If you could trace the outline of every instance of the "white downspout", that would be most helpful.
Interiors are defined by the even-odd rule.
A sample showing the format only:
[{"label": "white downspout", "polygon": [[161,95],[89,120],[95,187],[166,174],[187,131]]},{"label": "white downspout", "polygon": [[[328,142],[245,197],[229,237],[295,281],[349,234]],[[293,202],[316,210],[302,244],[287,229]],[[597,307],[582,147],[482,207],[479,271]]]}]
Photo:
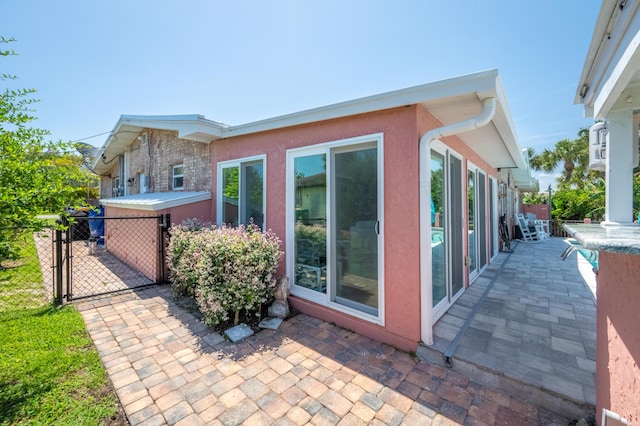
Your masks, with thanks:
[{"label": "white downspout", "polygon": [[431,247],[431,223],[424,218],[431,217],[431,207],[430,203],[431,193],[430,146],[433,141],[456,134],[467,132],[484,126],[490,122],[495,115],[496,107],[496,98],[490,97],[483,100],[484,109],[478,116],[442,127],[430,130],[421,137],[419,144],[420,202],[420,260],[421,340],[428,345],[433,345],[433,299],[431,277],[432,264]]}]

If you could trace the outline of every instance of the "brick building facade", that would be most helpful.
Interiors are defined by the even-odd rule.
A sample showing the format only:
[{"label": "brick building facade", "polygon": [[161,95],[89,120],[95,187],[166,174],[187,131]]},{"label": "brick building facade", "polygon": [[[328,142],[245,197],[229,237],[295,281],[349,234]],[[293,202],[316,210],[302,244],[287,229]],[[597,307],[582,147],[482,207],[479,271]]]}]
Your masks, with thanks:
[{"label": "brick building facade", "polygon": [[[101,177],[101,197],[113,197],[125,195],[133,195],[146,192],[166,192],[176,190],[173,186],[173,167],[183,165],[183,187],[179,190],[188,191],[211,191],[211,165],[210,148],[208,144],[179,138],[177,131],[146,128],[140,133],[140,137],[134,140],[124,153],[113,160],[111,169]],[[122,169],[125,176],[120,176]],[[122,160],[124,167],[119,166]]]}]

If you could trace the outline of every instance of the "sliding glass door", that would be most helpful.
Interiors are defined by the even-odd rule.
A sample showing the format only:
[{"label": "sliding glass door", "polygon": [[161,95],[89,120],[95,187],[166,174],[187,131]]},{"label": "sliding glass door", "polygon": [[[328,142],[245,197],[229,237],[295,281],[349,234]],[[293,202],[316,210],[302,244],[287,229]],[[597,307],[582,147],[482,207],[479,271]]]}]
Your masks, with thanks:
[{"label": "sliding glass door", "polygon": [[432,149],[430,161],[431,173],[431,246],[432,262],[431,275],[432,281],[433,315],[435,320],[440,317],[460,294],[464,286],[464,260],[463,231],[464,227],[462,160],[455,154],[444,147],[440,149]]},{"label": "sliding glass door", "polygon": [[472,282],[487,265],[488,261],[487,249],[488,245],[487,232],[487,205],[486,174],[468,161],[467,166],[467,172],[468,228],[468,255],[470,259],[469,272],[469,278]]},{"label": "sliding glass door", "polygon": [[380,146],[380,141],[364,142],[355,143],[335,143],[292,151],[289,155],[289,165],[293,181],[290,204],[293,208],[288,217],[294,221],[293,240],[294,254],[292,263],[294,292],[317,302],[328,304],[368,316],[378,317],[381,300],[381,226],[382,204]]}]

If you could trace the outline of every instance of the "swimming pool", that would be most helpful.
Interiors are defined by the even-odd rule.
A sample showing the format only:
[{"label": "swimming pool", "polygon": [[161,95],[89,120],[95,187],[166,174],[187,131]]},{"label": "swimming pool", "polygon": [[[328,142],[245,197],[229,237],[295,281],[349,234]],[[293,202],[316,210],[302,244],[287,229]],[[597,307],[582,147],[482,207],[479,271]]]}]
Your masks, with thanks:
[{"label": "swimming pool", "polygon": [[[598,269],[598,251],[594,250],[586,249],[581,249],[576,250],[591,264],[594,269]],[[567,239],[567,242],[575,246],[579,246],[580,245],[576,240],[572,239]]]}]

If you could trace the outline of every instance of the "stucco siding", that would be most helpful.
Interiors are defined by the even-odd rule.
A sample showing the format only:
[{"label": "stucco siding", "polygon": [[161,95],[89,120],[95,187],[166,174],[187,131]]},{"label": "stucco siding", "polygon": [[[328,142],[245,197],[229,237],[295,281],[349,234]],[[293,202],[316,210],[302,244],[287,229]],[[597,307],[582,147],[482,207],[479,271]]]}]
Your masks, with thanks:
[{"label": "stucco siding", "polygon": [[[159,231],[158,222],[151,220],[105,220],[105,248],[123,262],[140,272],[153,281],[157,279],[160,265],[158,257],[158,235]],[[105,217],[142,216],[155,216],[154,212],[109,207],[105,207]]]},{"label": "stucco siding", "polygon": [[597,294],[596,391],[597,414],[601,413],[603,408],[609,409],[627,419],[630,425],[640,424],[640,345],[640,310],[638,306],[640,299],[640,256],[610,253],[601,251],[599,255],[599,273],[597,279]]},{"label": "stucco siding", "polygon": [[[440,122],[423,107],[415,105],[365,114],[237,137],[227,140],[217,141],[211,145],[211,167],[213,171],[213,216],[216,217],[217,179],[217,163],[266,154],[266,227],[276,233],[282,241],[286,241],[286,170],[287,150],[368,135],[382,133],[384,140],[383,152],[384,182],[384,220],[382,224],[384,241],[384,326],[369,322],[295,296],[291,298],[292,304],[302,311],[408,350],[414,350],[420,340],[420,240],[419,236],[420,218],[419,193],[419,139],[426,131],[441,126]],[[497,171],[457,137],[450,137],[442,141],[464,157],[463,169],[466,174],[466,160],[470,160],[489,176],[497,177]],[[285,261],[282,261],[278,273],[286,274]],[[489,217],[487,213],[487,230]]]},{"label": "stucco siding", "polygon": [[[293,304],[307,311],[324,312],[324,318],[355,330],[361,330],[366,335],[389,342],[394,341],[406,349],[414,350],[420,337],[419,274],[418,141],[416,134],[416,107],[404,107],[384,111],[239,137],[212,144],[212,161],[213,177],[217,176],[217,162],[265,154],[267,183],[266,205],[267,227],[273,230],[284,242],[286,238],[285,208],[286,192],[286,150],[377,133],[384,133],[384,279],[385,327],[375,325],[306,301],[293,301]],[[279,269],[280,274],[286,273],[284,260]],[[213,191],[216,199],[216,183],[214,178]]]}]

